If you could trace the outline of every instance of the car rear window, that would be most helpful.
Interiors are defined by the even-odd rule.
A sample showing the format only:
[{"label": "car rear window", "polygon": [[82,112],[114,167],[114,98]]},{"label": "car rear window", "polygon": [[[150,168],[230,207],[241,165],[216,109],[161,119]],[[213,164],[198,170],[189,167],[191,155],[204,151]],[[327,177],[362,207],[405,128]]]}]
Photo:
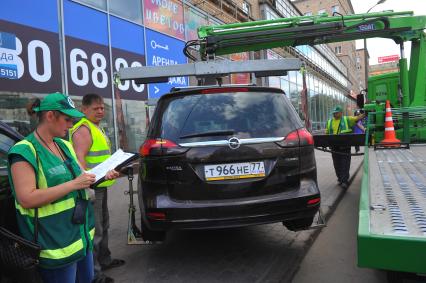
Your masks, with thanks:
[{"label": "car rear window", "polygon": [[283,137],[295,129],[301,127],[301,123],[295,111],[283,93],[265,92],[247,92],[242,92],[195,94],[183,96],[170,97],[162,101],[160,106],[161,112],[157,126],[161,129],[158,133],[161,138],[176,141],[199,141],[223,139],[229,136],[235,136],[241,138]]}]

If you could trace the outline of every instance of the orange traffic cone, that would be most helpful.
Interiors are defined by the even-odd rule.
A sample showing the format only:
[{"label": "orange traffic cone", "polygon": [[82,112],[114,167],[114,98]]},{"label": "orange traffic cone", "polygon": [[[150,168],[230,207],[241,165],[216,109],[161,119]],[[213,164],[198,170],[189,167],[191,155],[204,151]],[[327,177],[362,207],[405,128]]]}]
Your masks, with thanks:
[{"label": "orange traffic cone", "polygon": [[396,138],[392,116],[389,100],[386,100],[386,107],[385,120],[384,127],[385,125],[384,139],[380,142],[383,144],[390,144],[384,146],[395,147],[399,147],[400,140]]}]

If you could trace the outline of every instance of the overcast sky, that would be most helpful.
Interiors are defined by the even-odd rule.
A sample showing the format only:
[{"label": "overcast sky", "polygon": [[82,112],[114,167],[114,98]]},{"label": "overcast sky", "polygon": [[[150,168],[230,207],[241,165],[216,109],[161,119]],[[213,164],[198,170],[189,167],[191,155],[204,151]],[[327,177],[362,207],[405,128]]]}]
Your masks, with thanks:
[{"label": "overcast sky", "polygon": [[[380,12],[385,10],[402,11],[413,11],[415,15],[426,15],[426,0],[388,0],[384,3],[376,6],[369,12]],[[370,56],[370,64],[378,64],[378,57],[391,55],[400,54],[399,45],[396,45],[392,40],[386,39],[382,39],[374,38],[367,40],[367,46]],[[378,2],[378,0],[351,0],[355,13],[364,13]],[[410,45],[405,44],[406,58],[410,55],[409,51]],[[363,40],[357,40],[357,48],[363,48]]]}]

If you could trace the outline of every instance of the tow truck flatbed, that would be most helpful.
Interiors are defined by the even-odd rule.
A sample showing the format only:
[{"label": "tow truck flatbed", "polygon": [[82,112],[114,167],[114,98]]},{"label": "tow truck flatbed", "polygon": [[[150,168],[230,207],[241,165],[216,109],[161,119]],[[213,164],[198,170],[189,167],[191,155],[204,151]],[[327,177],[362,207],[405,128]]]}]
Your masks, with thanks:
[{"label": "tow truck flatbed", "polygon": [[413,145],[408,149],[395,148],[391,149],[368,149],[364,161],[364,172],[361,191],[358,246],[358,266],[408,272],[426,273],[426,144],[421,145]]}]

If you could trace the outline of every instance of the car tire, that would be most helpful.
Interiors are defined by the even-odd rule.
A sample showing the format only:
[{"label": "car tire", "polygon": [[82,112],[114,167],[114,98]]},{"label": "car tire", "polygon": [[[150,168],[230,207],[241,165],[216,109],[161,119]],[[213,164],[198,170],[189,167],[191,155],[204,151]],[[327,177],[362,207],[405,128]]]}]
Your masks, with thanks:
[{"label": "car tire", "polygon": [[139,207],[141,214],[141,232],[143,240],[148,241],[157,242],[163,242],[166,236],[166,232],[164,231],[155,231],[149,228],[146,223],[145,209],[143,199],[142,191],[142,187],[140,177],[138,179],[138,197]]},{"label": "car tire", "polygon": [[286,221],[284,221],[283,224],[289,230],[294,231],[305,230],[309,228],[312,225],[314,217],[308,217],[306,218],[297,219]]}]

